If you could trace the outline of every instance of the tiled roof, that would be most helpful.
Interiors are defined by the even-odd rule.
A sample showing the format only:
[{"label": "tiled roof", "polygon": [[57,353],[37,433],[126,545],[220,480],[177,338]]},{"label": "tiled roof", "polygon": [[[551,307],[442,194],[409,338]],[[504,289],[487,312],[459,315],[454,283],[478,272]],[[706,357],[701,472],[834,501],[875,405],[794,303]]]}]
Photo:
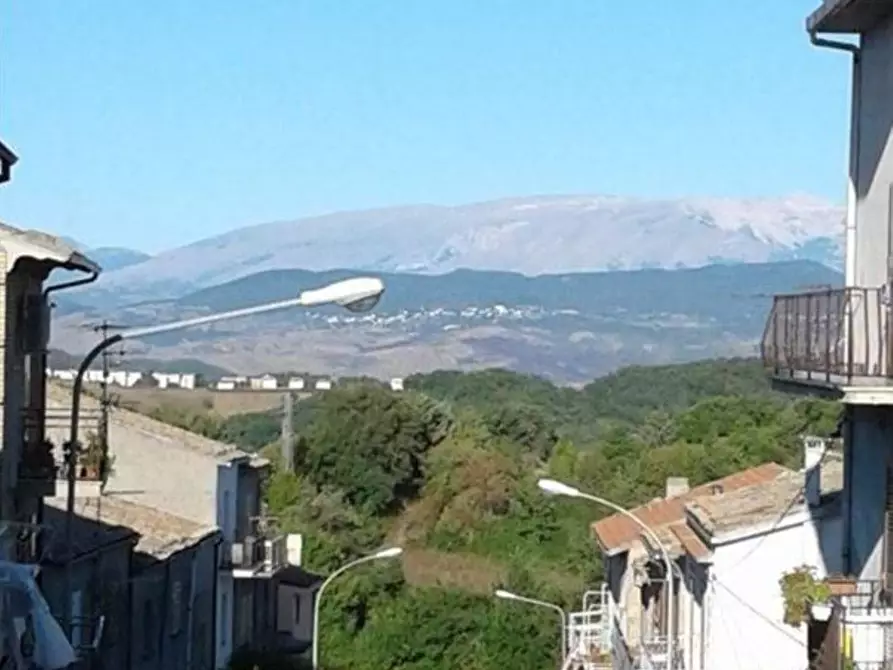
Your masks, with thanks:
[{"label": "tiled roof", "polygon": [[[687,504],[687,510],[708,533],[715,535],[778,520],[792,512],[802,510],[804,505],[803,492],[804,476],[802,472],[786,471],[776,479],[752,485],[719,495],[698,497]],[[830,452],[821,465],[821,489],[823,496],[829,496],[840,491],[843,485],[843,464],[838,454]]]},{"label": "tiled roof", "polygon": [[[108,521],[101,521],[93,517],[83,516],[76,512],[72,522],[72,544],[70,554],[65,539],[65,500],[48,497],[44,512],[43,523],[47,530],[41,561],[61,565],[66,564],[70,555],[74,560],[108,547],[127,541],[137,544],[138,536],[134,530]],[[57,501],[55,505],[51,501]]]},{"label": "tiled roof", "polygon": [[[138,535],[136,550],[157,559],[161,559],[195,544],[217,532],[216,529],[155,509],[110,496],[83,498],[76,500],[76,513],[81,520],[99,526],[127,529],[129,536]],[[64,510],[65,500],[58,498],[46,498],[48,507]]]},{"label": "tiled roof", "polygon": [[[694,488],[684,494],[667,499],[659,499],[630,511],[650,528],[656,529],[684,520],[686,504],[698,497],[708,494],[718,487],[727,492],[773,480],[789,470],[775,463],[767,463]],[[592,527],[593,532],[604,551],[611,553],[626,549],[641,536],[641,528],[625,515],[614,514],[595,523]]]}]

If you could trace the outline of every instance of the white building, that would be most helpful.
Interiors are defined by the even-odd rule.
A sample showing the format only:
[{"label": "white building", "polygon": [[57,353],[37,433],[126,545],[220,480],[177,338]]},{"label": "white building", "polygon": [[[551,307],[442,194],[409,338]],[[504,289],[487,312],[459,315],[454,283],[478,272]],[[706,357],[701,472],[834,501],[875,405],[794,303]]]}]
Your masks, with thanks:
[{"label": "white building", "polygon": [[304,390],[305,386],[305,380],[301,377],[290,377],[287,383],[288,390],[293,390],[300,391]]},{"label": "white building", "polygon": [[195,388],[196,377],[194,374],[182,373],[169,373],[153,372],[152,376],[155,381],[158,388],[163,389],[173,387],[191,390]]},{"label": "white building", "polygon": [[276,390],[278,387],[278,383],[276,377],[270,374],[266,374],[260,377],[253,377],[249,379],[249,385],[252,390]]},{"label": "white building", "polygon": [[[718,668],[801,670],[807,666],[807,626],[792,627],[784,622],[784,604],[780,581],[785,574],[802,566],[814,568],[816,579],[839,573],[842,565],[842,535],[841,494],[843,467],[839,454],[830,453],[820,460],[825,444],[821,442],[804,445],[804,458],[810,469],[795,473],[772,462],[690,490],[682,479],[672,478],[668,483],[668,496],[632,511],[655,532],[661,543],[670,552],[676,574],[673,598],[676,657],[686,670],[710,670]],[[666,578],[661,551],[627,516],[615,514],[596,523],[593,529],[604,555],[607,592],[615,628],[614,653],[661,667],[666,661],[668,627]]]},{"label": "white building", "polygon": [[314,387],[316,391],[322,391],[331,390],[332,386],[332,381],[328,379],[320,379],[315,382]]},{"label": "white building", "polygon": [[401,378],[392,378],[390,381],[390,386],[391,390],[396,392],[404,390],[404,380]]}]

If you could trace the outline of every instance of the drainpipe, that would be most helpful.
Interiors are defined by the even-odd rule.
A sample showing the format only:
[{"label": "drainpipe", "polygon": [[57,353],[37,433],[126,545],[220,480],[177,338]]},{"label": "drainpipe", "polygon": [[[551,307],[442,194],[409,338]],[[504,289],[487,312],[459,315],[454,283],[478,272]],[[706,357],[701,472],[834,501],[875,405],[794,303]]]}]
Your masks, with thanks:
[{"label": "drainpipe", "polygon": [[851,43],[823,38],[810,31],[810,41],[814,46],[848,52],[852,55],[852,93],[850,131],[850,148],[849,152],[847,206],[845,234],[845,286],[851,287],[856,285],[856,213],[858,173],[861,142],[860,116],[861,112],[861,47]]},{"label": "drainpipe", "polygon": [[[29,403],[40,408],[41,412],[45,414],[46,404],[46,385],[45,372],[47,367],[49,338],[45,337],[47,341],[42,344],[41,350],[30,365],[29,375],[31,379],[42,379],[43,383],[37,386],[31,385]],[[46,313],[49,314],[50,298],[52,293],[93,283],[99,278],[99,271],[92,271],[85,277],[61,282],[45,288],[43,292],[43,302],[47,307]],[[43,525],[43,499],[41,498],[37,501],[36,520],[39,528]],[[37,426],[37,443],[42,444],[45,439],[45,419]],[[38,532],[35,542],[37,558],[42,557],[43,549],[42,534]],[[49,323],[45,323],[44,326],[48,333]],[[37,583],[41,585],[40,574]]]}]

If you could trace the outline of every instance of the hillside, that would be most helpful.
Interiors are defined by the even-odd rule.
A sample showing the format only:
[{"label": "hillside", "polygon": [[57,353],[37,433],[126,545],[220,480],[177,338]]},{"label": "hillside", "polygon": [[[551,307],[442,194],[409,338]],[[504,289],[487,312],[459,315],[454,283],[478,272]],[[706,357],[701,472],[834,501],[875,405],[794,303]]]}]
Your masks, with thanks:
[{"label": "hillside", "polygon": [[[796,261],[762,264],[717,265],[685,270],[649,270],[529,276],[505,272],[459,270],[444,275],[382,274],[388,290],[372,314],[355,315],[337,309],[291,310],[267,317],[227,323],[213,329],[183,331],[128,345],[133,356],[165,360],[195,359],[245,374],[300,369],[317,374],[392,377],[444,368],[473,369],[498,366],[541,375],[560,381],[578,383],[627,365],[671,363],[721,356],[752,356],[774,294],[821,285],[839,285],[841,276],[816,262]],[[114,309],[115,321],[136,324],[165,321],[294,297],[300,289],[322,285],[357,272],[344,270],[325,271],[281,270],[256,274],[166,301],[134,304]],[[86,317],[62,310],[54,327],[54,346],[73,352],[85,350],[92,334],[79,327]]]},{"label": "hillside", "polygon": [[[304,402],[295,425],[297,472],[276,469],[266,501],[284,529],[300,531],[304,536],[307,568],[323,572],[385,544],[399,544],[407,550],[400,566],[384,564],[350,573],[329,591],[323,608],[324,667],[334,670],[432,670],[451,666],[479,670],[554,667],[557,630],[550,613],[496,600],[489,595],[499,587],[575,608],[584,589],[599,587],[602,565],[588,534],[589,524],[607,512],[577,501],[547,498],[536,489],[535,478],[545,475],[568,481],[623,505],[633,506],[662,494],[667,476],[685,476],[693,486],[769,460],[799,468],[801,433],[828,434],[835,428],[840,408],[832,403],[773,395],[756,361],[730,360],[657,368],[632,368],[592,382],[580,391],[557,387],[544,380],[505,371],[466,373],[447,371],[411,378],[411,389],[399,395],[370,383],[346,385]],[[229,437],[248,449],[259,420],[266,421],[274,437],[278,422],[271,414],[228,418]],[[191,420],[203,430],[220,431],[219,425]],[[275,457],[281,446],[273,443],[266,453]]]},{"label": "hillside", "polygon": [[464,268],[537,274],[655,268],[695,267],[716,263],[809,259],[839,267],[843,209],[806,196],[762,200],[693,198],[673,200],[652,200],[601,195],[560,195],[508,199],[454,206],[413,205],[376,210],[335,213],[319,217],[249,226],[162,253],[153,258],[108,274],[86,293],[107,301],[155,299],[180,296],[190,291],[264,271],[299,267],[317,271],[346,267],[360,271],[440,274]]}]

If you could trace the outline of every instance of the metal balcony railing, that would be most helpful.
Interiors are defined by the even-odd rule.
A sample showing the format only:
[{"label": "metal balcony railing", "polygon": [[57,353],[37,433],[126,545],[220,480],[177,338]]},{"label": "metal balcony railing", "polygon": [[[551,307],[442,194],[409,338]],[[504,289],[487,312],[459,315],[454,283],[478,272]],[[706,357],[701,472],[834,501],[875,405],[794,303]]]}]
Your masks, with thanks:
[{"label": "metal balcony railing", "polygon": [[776,296],[761,340],[761,355],[764,365],[778,377],[829,385],[850,384],[893,377],[889,343],[890,301],[886,288],[860,288],[850,287]]}]

